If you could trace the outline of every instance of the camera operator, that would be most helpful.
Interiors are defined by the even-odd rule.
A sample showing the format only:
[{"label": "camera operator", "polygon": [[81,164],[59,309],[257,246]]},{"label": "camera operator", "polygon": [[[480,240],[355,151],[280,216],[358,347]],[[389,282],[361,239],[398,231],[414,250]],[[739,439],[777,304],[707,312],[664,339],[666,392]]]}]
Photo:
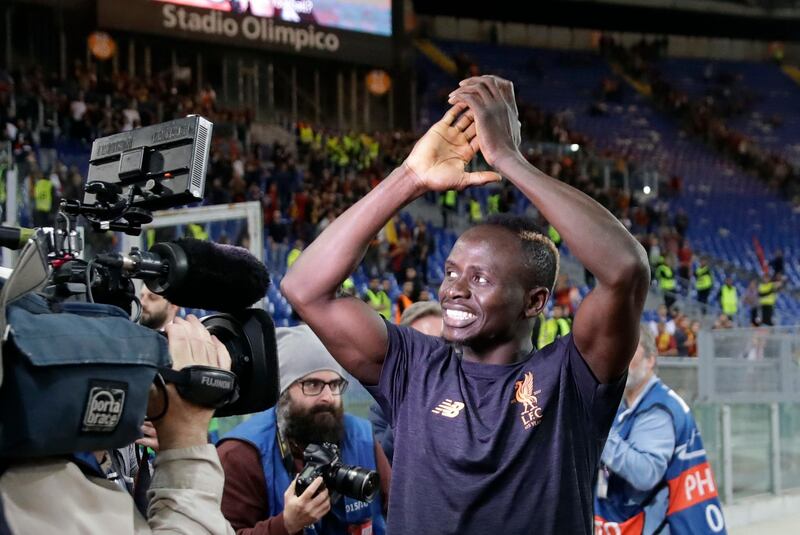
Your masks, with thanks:
[{"label": "camera operator", "polygon": [[[152,460],[150,452],[145,450],[140,453],[145,456],[144,462],[140,462],[137,456],[137,445],[159,451],[157,432],[152,422],[146,421],[142,426],[143,437],[137,440],[135,444],[113,450],[95,452],[95,457],[109,480],[116,481],[120,487],[132,494],[140,511],[145,515],[147,506],[146,490],[149,486],[152,474]],[[177,316],[180,308],[164,297],[149,290],[146,285],[142,283],[140,292],[141,314],[140,324],[157,331],[163,332],[167,325],[171,324]],[[148,466],[148,472],[140,475],[139,471],[142,466]]]},{"label": "camera operator", "polygon": [[[276,329],[280,374],[280,397],[276,407],[255,415],[226,435],[218,445],[221,462],[226,475],[222,506],[223,513],[239,534],[258,535],[294,534],[313,524],[317,534],[383,534],[385,530],[383,514],[391,475],[388,461],[368,421],[343,413],[341,396],[347,385],[342,368],[332,357],[308,326]],[[296,495],[296,475],[303,470],[305,446],[326,442],[338,444],[344,459],[356,459],[356,464],[379,473],[382,499],[377,498],[370,504],[360,501],[349,502],[346,508],[343,498],[331,504],[330,493],[319,476],[300,496]]]},{"label": "camera operator", "polygon": [[[56,525],[61,533],[99,534],[195,533],[230,534],[234,532],[219,509],[224,477],[214,446],[207,444],[206,433],[213,411],[187,401],[180,396],[173,385],[167,383],[165,395],[153,387],[148,408],[149,415],[161,414],[167,402],[166,414],[154,421],[161,449],[155,463],[155,470],[148,494],[149,502],[146,519],[137,511],[132,498],[115,483],[106,479],[93,454],[77,454],[70,458],[51,458],[10,465],[0,478],[0,493],[8,526],[14,534],[50,533]],[[223,344],[209,334],[196,317],[190,316],[185,320],[177,318],[166,328],[169,350],[175,370],[194,365],[202,365],[230,369],[230,356]]]},{"label": "camera operator", "polygon": [[[142,481],[137,481],[139,469],[141,464],[137,458],[136,444],[158,451],[158,442],[157,435],[154,425],[149,421],[144,423],[141,429],[144,436],[133,444],[126,447],[113,450],[95,452],[94,454],[101,468],[107,475],[108,479],[116,481],[118,485],[132,494],[142,512],[146,511],[147,502],[144,492],[149,484],[151,473],[146,474]],[[140,300],[142,308],[140,325],[163,332],[167,326],[173,322],[180,308],[162,296],[150,291],[146,285],[142,284],[140,295]],[[141,483],[145,486],[137,491],[134,487],[135,482],[137,489]],[[145,465],[151,466],[149,458]],[[148,457],[150,453],[144,452]]]},{"label": "camera operator", "polygon": [[139,323],[144,326],[159,331],[163,331],[169,324],[173,322],[179,311],[180,307],[172,303],[164,297],[149,290],[146,285],[142,284],[142,288],[140,294],[140,300],[142,308],[141,318]]},{"label": "camera operator", "polygon": [[[140,323],[141,325],[157,331],[164,331],[169,324],[173,323],[178,314],[180,307],[174,304],[164,297],[151,291],[145,284],[142,284],[140,295],[140,301],[142,309]],[[142,446],[148,447],[156,451],[159,449],[158,444],[157,434],[153,425],[149,422],[145,422],[142,428],[144,437],[135,442]]]}]

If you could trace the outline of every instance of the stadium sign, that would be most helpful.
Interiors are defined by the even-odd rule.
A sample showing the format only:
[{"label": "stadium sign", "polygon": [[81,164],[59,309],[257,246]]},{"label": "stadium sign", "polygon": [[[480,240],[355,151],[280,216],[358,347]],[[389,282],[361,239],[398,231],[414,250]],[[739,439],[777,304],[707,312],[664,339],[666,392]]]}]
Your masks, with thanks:
[{"label": "stadium sign", "polygon": [[157,34],[230,45],[251,47],[375,65],[389,65],[391,61],[391,39],[387,36],[340,30],[311,23],[292,23],[279,20],[273,17],[260,17],[252,14],[220,11],[146,0],[131,0],[125,3],[113,0],[98,0],[98,24],[104,28]]},{"label": "stadium sign", "polygon": [[313,25],[298,28],[282,24],[276,24],[273,19],[256,17],[249,15],[240,19],[225,15],[219,11],[211,11],[205,14],[194,13],[175,5],[165,4],[162,8],[162,26],[169,29],[178,29],[183,31],[236,38],[240,36],[247,40],[271,43],[293,48],[297,53],[306,48],[316,49],[321,51],[338,52],[340,45],[340,39],[335,33],[320,31]]}]

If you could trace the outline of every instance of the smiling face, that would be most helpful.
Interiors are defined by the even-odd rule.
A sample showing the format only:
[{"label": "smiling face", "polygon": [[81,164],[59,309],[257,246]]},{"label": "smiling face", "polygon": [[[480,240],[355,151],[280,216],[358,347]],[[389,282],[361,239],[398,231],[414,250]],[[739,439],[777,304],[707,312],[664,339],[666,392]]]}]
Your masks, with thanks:
[{"label": "smiling face", "polygon": [[524,271],[520,241],[511,231],[497,226],[478,226],[467,231],[457,240],[445,264],[445,278],[439,290],[439,297],[443,310],[443,336],[446,340],[462,345],[465,357],[481,361],[501,362],[505,359],[514,359],[521,353],[530,351],[530,336],[533,318],[542,310],[548,295],[548,289],[526,287],[525,281],[529,280]]}]

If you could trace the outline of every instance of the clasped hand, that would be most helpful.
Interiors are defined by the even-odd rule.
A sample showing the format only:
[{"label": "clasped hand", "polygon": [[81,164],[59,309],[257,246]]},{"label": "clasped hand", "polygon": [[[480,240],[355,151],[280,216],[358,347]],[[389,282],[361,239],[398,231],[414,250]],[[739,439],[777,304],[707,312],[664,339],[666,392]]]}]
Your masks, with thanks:
[{"label": "clasped hand", "polygon": [[463,80],[450,95],[448,101],[452,106],[438,122],[434,124],[416,144],[404,164],[413,174],[420,194],[429,191],[461,190],[467,187],[500,181],[500,174],[491,171],[466,172],[465,167],[480,150],[487,162],[495,168],[502,159],[516,155],[521,141],[520,126],[512,82],[494,76],[480,76]]}]

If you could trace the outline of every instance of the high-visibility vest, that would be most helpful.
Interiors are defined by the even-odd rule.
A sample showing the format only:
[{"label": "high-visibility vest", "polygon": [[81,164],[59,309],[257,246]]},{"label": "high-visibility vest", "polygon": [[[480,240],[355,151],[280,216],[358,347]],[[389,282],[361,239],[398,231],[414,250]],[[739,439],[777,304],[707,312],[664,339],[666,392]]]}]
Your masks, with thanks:
[{"label": "high-visibility vest", "polygon": [[777,298],[777,293],[774,287],[774,283],[772,281],[765,283],[761,283],[758,285],[759,301],[759,305],[775,305]]},{"label": "high-visibility vest", "polygon": [[343,167],[349,163],[349,158],[338,137],[330,137],[327,142],[327,149],[334,164],[337,164]]},{"label": "high-visibility vest", "polygon": [[374,307],[378,307],[378,313],[387,320],[391,320],[391,300],[385,291],[379,290],[377,293],[372,291],[371,289],[367,289],[366,294],[367,297]]},{"label": "high-visibility vest", "polygon": [[371,161],[373,161],[377,159],[379,153],[380,145],[378,142],[370,138],[367,144],[368,148],[368,154]]},{"label": "high-visibility vest", "polygon": [[447,190],[442,196],[440,200],[443,205],[450,208],[455,208],[457,204],[457,192],[454,190]]},{"label": "high-visibility vest", "polygon": [[5,203],[7,197],[6,186],[6,176],[7,166],[0,164],[0,203]]},{"label": "high-visibility vest", "polygon": [[48,178],[40,178],[35,183],[34,189],[35,193],[35,210],[39,212],[49,212],[52,210],[53,200],[53,184]]},{"label": "high-visibility vest", "polygon": [[301,143],[305,145],[309,145],[313,142],[314,136],[312,128],[309,126],[305,126],[300,128],[300,139]]},{"label": "high-visibility vest", "polygon": [[540,325],[539,334],[537,342],[537,349],[541,349],[546,346],[554,342],[558,335],[559,328],[557,320],[553,317],[548,319],[542,319]]},{"label": "high-visibility vest", "polygon": [[554,226],[550,225],[549,224],[547,232],[549,237],[557,247],[561,245],[561,237],[559,233]]},{"label": "high-visibility vest", "polygon": [[203,227],[203,226],[196,224],[188,224],[187,227],[192,237],[193,238],[199,240],[208,240],[209,236]]},{"label": "high-visibility vest", "polygon": [[695,286],[698,291],[706,290],[712,288],[713,284],[713,280],[708,266],[699,266],[695,271]]},{"label": "high-visibility vest", "polygon": [[148,249],[149,250],[155,243],[156,233],[155,229],[151,228],[145,231],[146,245]]},{"label": "high-visibility vest", "polygon": [[479,202],[474,199],[470,199],[469,204],[470,218],[472,222],[480,222],[483,218],[482,210]]},{"label": "high-visibility vest", "polygon": [[491,214],[499,213],[500,194],[493,194],[488,197],[487,202],[488,213]]},{"label": "high-visibility vest", "polygon": [[287,258],[287,268],[291,267],[296,261],[300,255],[302,251],[298,248],[294,248],[288,253]]},{"label": "high-visibility vest", "polygon": [[738,310],[738,297],[736,288],[733,286],[723,285],[721,289],[721,296],[720,296],[722,311],[729,316],[735,316]]},{"label": "high-visibility vest", "polygon": [[676,283],[672,269],[667,264],[659,264],[656,269],[656,277],[659,282],[659,286],[662,291],[670,291],[675,289]]},{"label": "high-visibility vest", "polygon": [[342,144],[345,151],[349,154],[353,152],[356,148],[356,141],[348,135],[343,136]]},{"label": "high-visibility vest", "polygon": [[558,330],[557,334],[559,338],[560,337],[568,335],[571,331],[571,323],[569,319],[564,317],[556,319]]}]

